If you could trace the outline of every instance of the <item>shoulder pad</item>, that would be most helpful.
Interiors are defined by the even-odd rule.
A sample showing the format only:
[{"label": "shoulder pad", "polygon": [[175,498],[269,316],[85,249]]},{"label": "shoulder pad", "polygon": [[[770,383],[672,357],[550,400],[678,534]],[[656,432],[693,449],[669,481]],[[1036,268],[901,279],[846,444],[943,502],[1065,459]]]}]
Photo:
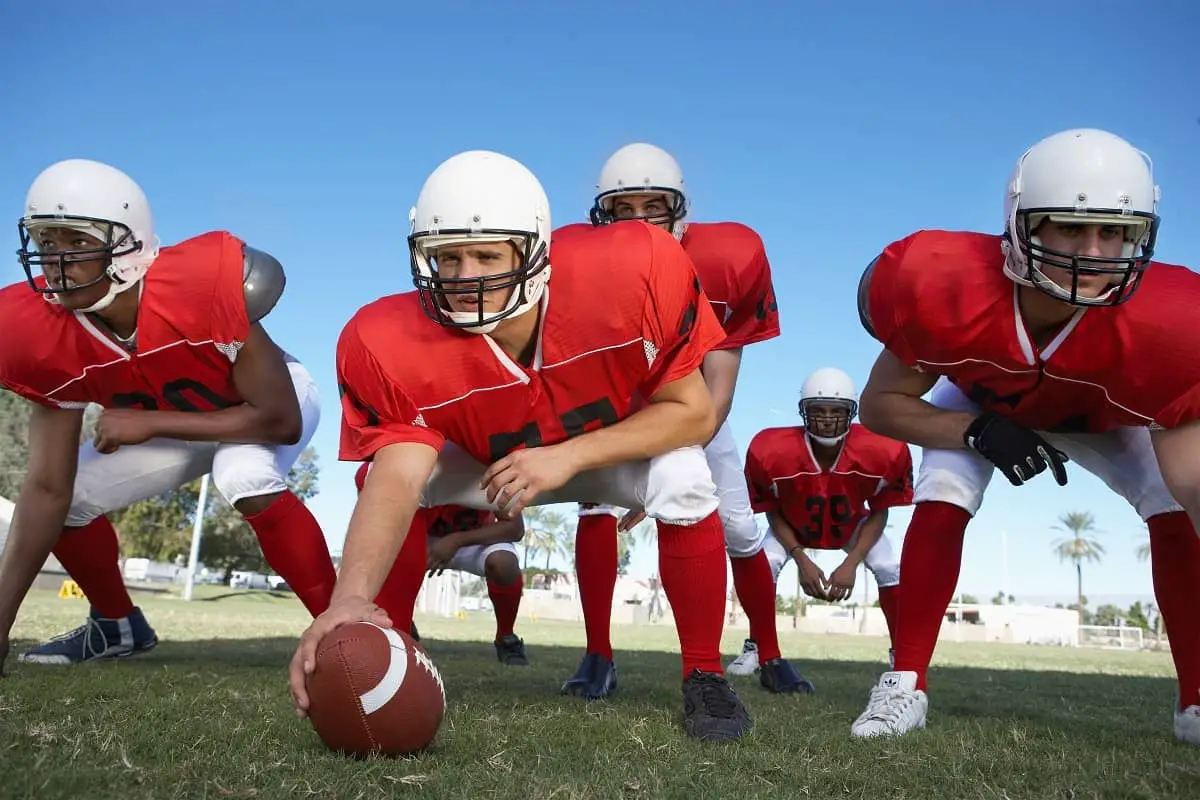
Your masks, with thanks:
[{"label": "shoulder pad", "polygon": [[876,256],[867,267],[860,279],[858,290],[858,312],[862,326],[871,337],[877,339],[870,316],[870,289],[872,273],[880,257]]},{"label": "shoulder pad", "polygon": [[286,284],[286,277],[281,263],[272,255],[243,244],[244,270],[243,279],[247,313],[251,324],[256,323],[265,317],[274,307],[282,295]]}]

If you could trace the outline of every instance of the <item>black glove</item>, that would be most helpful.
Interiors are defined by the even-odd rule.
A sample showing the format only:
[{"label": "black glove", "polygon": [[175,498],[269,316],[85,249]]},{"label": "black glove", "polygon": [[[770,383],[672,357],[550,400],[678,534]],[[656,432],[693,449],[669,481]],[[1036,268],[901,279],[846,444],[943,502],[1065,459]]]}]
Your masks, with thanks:
[{"label": "black glove", "polygon": [[992,412],[984,412],[973,420],[964,434],[964,443],[995,465],[1014,486],[1019,486],[1049,467],[1060,487],[1067,484],[1065,465],[1069,458],[1036,433]]}]

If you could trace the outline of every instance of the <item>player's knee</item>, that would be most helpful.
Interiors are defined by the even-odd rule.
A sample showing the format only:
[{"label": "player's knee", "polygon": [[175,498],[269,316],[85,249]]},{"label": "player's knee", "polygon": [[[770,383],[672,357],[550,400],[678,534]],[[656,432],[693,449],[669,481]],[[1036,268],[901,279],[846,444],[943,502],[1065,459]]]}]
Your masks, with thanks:
[{"label": "player's knee", "polygon": [[942,502],[961,508],[972,516],[976,515],[982,503],[985,488],[969,477],[954,471],[943,469],[920,470],[914,489],[914,504],[925,502]]},{"label": "player's knee", "polygon": [[521,579],[521,572],[519,563],[515,553],[508,551],[496,551],[491,553],[486,557],[484,565],[484,572],[486,580],[498,586],[510,586],[516,584]]},{"label": "player's knee", "polygon": [[242,498],[232,503],[237,511],[244,516],[252,516],[263,512],[275,502],[284,492],[273,492],[273,493]]},{"label": "player's knee", "polygon": [[72,503],[64,522],[64,528],[77,528],[86,526],[99,517],[106,513],[105,509],[90,503],[77,501]]},{"label": "player's knee", "polygon": [[283,478],[276,470],[251,467],[236,463],[220,469],[214,469],[212,476],[213,487],[232,505],[240,511],[244,502],[269,496],[272,501],[287,488]]},{"label": "player's knee", "polygon": [[726,551],[731,558],[747,558],[757,555],[763,548],[765,537],[765,532],[760,532],[752,517],[748,520],[728,520],[722,519],[725,535]]},{"label": "player's knee", "polygon": [[715,484],[703,450],[697,446],[669,452],[650,461],[644,509],[648,517],[674,524],[693,524],[701,521],[717,510],[719,503]]},{"label": "player's knee", "polygon": [[898,562],[894,563],[870,567],[878,588],[887,588],[898,585],[900,581],[900,566]]}]

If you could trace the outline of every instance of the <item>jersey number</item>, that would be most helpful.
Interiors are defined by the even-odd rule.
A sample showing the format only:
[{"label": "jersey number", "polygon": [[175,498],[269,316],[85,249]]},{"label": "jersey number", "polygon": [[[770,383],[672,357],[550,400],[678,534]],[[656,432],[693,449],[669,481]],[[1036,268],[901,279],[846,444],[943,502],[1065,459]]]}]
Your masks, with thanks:
[{"label": "jersey number", "polygon": [[843,528],[853,519],[853,512],[847,495],[833,495],[827,498],[823,496],[809,496],[805,502],[805,509],[809,513],[808,522],[802,532],[809,542],[820,542],[823,538],[824,526],[827,515],[831,521],[830,532],[833,539],[840,543],[844,541],[847,533]]},{"label": "jersey number", "polygon": [[[201,383],[189,378],[180,378],[165,384],[162,388],[160,394],[176,410],[186,412],[198,412],[205,409],[192,401],[189,395],[199,398],[215,409],[228,408],[238,404],[226,400]],[[139,408],[145,410],[158,410],[159,406],[155,398],[142,392],[132,392],[114,394],[110,400],[115,408]]]},{"label": "jersey number", "polygon": [[453,532],[459,532],[475,530],[481,526],[480,517],[480,511],[473,509],[463,509],[453,514],[452,518],[448,521],[444,515],[440,515],[429,527],[427,535],[434,538],[441,537]]},{"label": "jersey number", "polygon": [[[560,415],[560,421],[568,439],[585,433],[589,424],[599,423],[599,428],[614,424],[619,421],[616,409],[607,397],[595,401],[583,404]],[[490,462],[495,462],[523,444],[527,448],[542,446],[543,442],[542,433],[536,421],[531,421],[518,431],[494,434],[489,439]]]}]

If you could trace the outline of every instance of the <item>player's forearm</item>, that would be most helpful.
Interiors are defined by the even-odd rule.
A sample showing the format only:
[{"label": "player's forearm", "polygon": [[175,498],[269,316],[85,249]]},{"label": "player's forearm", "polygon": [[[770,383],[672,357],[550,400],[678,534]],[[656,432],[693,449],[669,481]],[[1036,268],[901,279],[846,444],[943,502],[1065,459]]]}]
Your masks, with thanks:
[{"label": "player's forearm", "polygon": [[887,519],[887,514],[886,510],[872,512],[863,523],[854,546],[847,552],[846,561],[856,566],[863,562],[872,548],[877,544],[883,533]]},{"label": "player's forearm", "polygon": [[730,350],[714,350],[706,356],[702,366],[702,375],[711,395],[716,414],[714,433],[725,423],[732,408],[740,366],[742,348],[737,348]]},{"label": "player's forearm", "polygon": [[797,535],[791,525],[777,512],[768,512],[768,521],[772,533],[791,557],[795,557],[794,551],[801,546]]},{"label": "player's forearm", "polygon": [[863,425],[877,434],[919,446],[934,449],[961,449],[965,447],[963,436],[974,418],[972,414],[938,408],[918,397],[888,391],[864,392],[860,404],[859,416]]},{"label": "player's forearm", "polygon": [[343,547],[343,556],[332,598],[335,603],[348,598],[358,598],[373,601],[382,587],[406,538],[417,508],[415,498],[405,499],[389,493],[379,484],[373,488],[368,484],[360,495],[352,516]]},{"label": "player's forearm", "polygon": [[28,480],[18,496],[6,546],[0,560],[0,631],[9,631],[15,619],[17,611],[38,573],[52,552],[62,531],[72,498],[70,492],[49,492],[30,485],[32,481]]},{"label": "player's forearm", "polygon": [[153,436],[191,441],[205,441],[242,444],[294,444],[301,437],[301,424],[297,415],[281,411],[262,409],[246,403],[228,408],[205,412],[145,411],[147,423],[153,432]]},{"label": "player's forearm", "polygon": [[676,449],[693,445],[702,445],[711,440],[715,430],[715,414],[711,402],[693,403],[672,401],[653,402],[616,424],[586,433],[555,446],[569,448],[577,473],[655,457]]}]

